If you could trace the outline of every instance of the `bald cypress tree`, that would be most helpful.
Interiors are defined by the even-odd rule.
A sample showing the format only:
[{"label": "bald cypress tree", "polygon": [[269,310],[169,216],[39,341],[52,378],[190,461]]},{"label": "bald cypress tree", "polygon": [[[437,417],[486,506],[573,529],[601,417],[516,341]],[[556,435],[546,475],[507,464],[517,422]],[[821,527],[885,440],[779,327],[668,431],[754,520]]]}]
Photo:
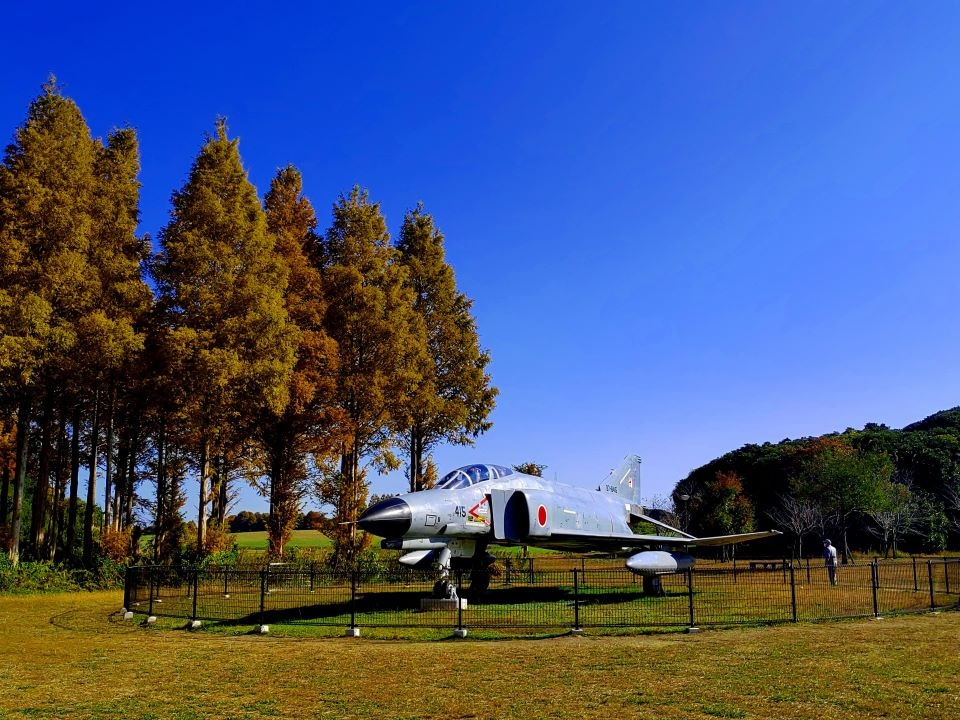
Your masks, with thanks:
[{"label": "bald cypress tree", "polygon": [[357,535],[355,521],[366,504],[368,486],[362,461],[367,461],[379,470],[399,466],[392,452],[393,436],[412,370],[409,354],[417,349],[411,290],[405,286],[403,269],[399,266],[379,204],[371,202],[367,193],[356,186],[348,196],[342,196],[333,208],[333,223],[325,237],[323,278],[330,303],[324,319],[327,332],[337,342],[338,354],[335,400],[343,421],[344,435],[339,447],[339,469],[325,476],[320,496],[335,507],[338,524],[334,526],[335,558],[349,564],[362,547],[364,536]]},{"label": "bald cypress tree", "polygon": [[88,250],[88,263],[91,269],[93,297],[89,311],[79,318],[76,327],[78,341],[69,359],[71,364],[69,375],[74,384],[74,392],[65,393],[61,400],[63,417],[68,415],[72,404],[86,405],[90,423],[88,474],[83,530],[82,552],[85,565],[93,561],[94,509],[99,459],[103,457],[105,469],[104,516],[113,521],[116,515],[114,484],[116,472],[115,438],[128,430],[117,426],[117,412],[129,400],[130,384],[138,354],[143,350],[143,319],[152,305],[152,293],[143,278],[141,267],[149,255],[147,243],[136,235],[139,212],[139,150],[135,132],[127,127],[110,132],[105,146],[98,142],[94,165],[94,190],[91,205],[91,240]]},{"label": "bald cypress tree", "polygon": [[[56,379],[66,356],[77,342],[77,323],[95,304],[97,279],[89,264],[92,221],[91,205],[93,196],[97,148],[77,105],[63,95],[52,77],[29,107],[26,122],[16,131],[14,142],[7,147],[0,171],[0,384],[4,403],[16,413],[16,441],[9,556],[15,564],[19,559],[19,543],[29,429],[40,397],[56,392]],[[38,478],[38,492],[46,497],[48,478]]]},{"label": "bald cypress tree", "polygon": [[[136,355],[143,350],[143,321],[152,304],[152,294],[142,277],[142,265],[149,256],[148,243],[135,234],[139,218],[139,150],[135,132],[128,127],[112,131],[98,155],[96,165],[96,190],[93,208],[94,224],[94,241],[91,247],[91,263],[96,269],[99,279],[97,310],[83,326],[82,347],[96,353],[97,384],[106,398],[105,409],[106,442],[105,449],[105,514],[110,525],[117,530],[119,510],[114,475],[123,473],[123,469],[114,467],[114,429],[118,412],[138,401],[139,390],[132,387],[130,380],[135,377]],[[130,432],[129,426],[117,427],[117,436]]]},{"label": "bald cypress tree", "polygon": [[406,284],[414,292],[414,309],[423,322],[423,355],[418,356],[402,417],[403,442],[408,458],[408,474],[411,491],[424,489],[425,461],[434,446],[443,441],[459,444],[472,444],[473,439],[491,426],[488,417],[494,406],[497,393],[486,370],[490,355],[481,349],[474,319],[471,313],[472,301],[457,289],[453,270],[445,260],[444,237],[434,224],[433,218],[419,205],[405,216],[397,246],[401,263],[407,269]]},{"label": "bald cypress tree", "polygon": [[228,139],[225,121],[220,120],[195,160],[185,186],[173,194],[171,220],[160,232],[161,252],[155,270],[172,345],[183,349],[181,381],[199,481],[197,550],[202,553],[206,547],[207,504],[211,497],[211,464],[214,457],[220,457],[238,442],[235,432],[256,408],[267,407],[280,414],[287,403],[289,374],[293,365],[297,334],[288,321],[283,299],[288,273],[275,254],[263,210],[240,159],[237,139]]},{"label": "bald cypress tree", "polygon": [[289,403],[279,415],[266,407],[257,420],[258,435],[265,458],[265,469],[269,478],[270,512],[268,523],[270,557],[282,558],[284,546],[288,541],[298,518],[301,499],[307,491],[309,459],[322,460],[334,456],[341,426],[338,410],[333,404],[337,363],[337,346],[323,327],[327,304],[319,266],[320,238],[316,232],[317,220],[312,206],[302,193],[302,176],[296,168],[289,166],[277,172],[264,201],[268,230],[274,236],[276,251],[287,267],[289,275],[284,301],[290,320],[298,328],[299,340],[296,352],[296,363],[289,380]]}]

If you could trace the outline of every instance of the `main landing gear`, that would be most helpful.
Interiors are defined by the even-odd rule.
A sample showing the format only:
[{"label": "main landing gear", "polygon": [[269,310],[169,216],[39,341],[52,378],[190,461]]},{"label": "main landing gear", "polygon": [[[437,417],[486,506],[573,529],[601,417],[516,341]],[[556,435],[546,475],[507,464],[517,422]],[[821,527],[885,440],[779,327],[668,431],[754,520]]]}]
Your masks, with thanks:
[{"label": "main landing gear", "polygon": [[[491,577],[490,566],[495,562],[495,558],[486,551],[486,547],[478,545],[467,567],[462,567],[463,571],[469,569],[469,599],[475,601],[489,588]],[[440,576],[433,588],[432,597],[440,599],[456,599],[458,595],[456,586],[451,577],[451,566],[452,562],[451,553],[447,547],[440,551],[437,560],[438,570]]]}]

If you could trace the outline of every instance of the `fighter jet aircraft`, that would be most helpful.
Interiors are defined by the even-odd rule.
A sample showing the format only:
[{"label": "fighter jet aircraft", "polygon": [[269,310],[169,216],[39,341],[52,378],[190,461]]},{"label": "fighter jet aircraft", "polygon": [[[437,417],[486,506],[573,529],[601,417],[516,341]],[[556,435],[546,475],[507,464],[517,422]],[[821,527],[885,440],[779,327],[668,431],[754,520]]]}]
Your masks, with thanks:
[{"label": "fighter jet aircraft", "polygon": [[[601,551],[640,550],[626,558],[626,568],[644,577],[644,590],[658,595],[660,575],[685,572],[694,565],[694,558],[680,549],[738,543],[782,534],[775,530],[711,537],[697,538],[649,516],[640,505],[639,456],[630,455],[606,477],[595,491],[528,475],[502,465],[476,464],[459,468],[445,475],[434,488],[385,499],[366,510],[357,522],[362,529],[382,538],[382,548],[410,551],[399,558],[404,565],[438,568],[440,577],[433,591],[439,598],[451,594],[449,576],[452,567],[471,571],[471,592],[475,595],[484,591],[489,583],[489,567],[494,558],[486,552],[490,545],[527,546],[570,551]],[[631,522],[644,521],[671,533],[663,535],[645,535],[632,532]]]}]

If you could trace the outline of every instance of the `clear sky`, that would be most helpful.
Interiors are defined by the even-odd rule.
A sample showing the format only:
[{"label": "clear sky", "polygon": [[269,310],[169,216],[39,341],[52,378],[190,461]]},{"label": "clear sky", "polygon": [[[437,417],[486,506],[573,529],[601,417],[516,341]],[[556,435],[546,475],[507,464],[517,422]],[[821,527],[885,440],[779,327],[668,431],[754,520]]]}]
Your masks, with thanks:
[{"label": "clear sky", "polygon": [[[170,193],[184,183],[192,160],[218,115],[226,115],[254,183],[263,193],[279,166],[298,165],[324,228],[337,195],[360,183],[380,202],[395,234],[406,210],[421,199],[446,235],[448,257],[473,307],[500,394],[493,429],[472,448],[440,448],[435,455],[442,470],[475,461],[545,463],[548,476],[583,485],[595,484],[628,452],[643,456],[644,496],[664,495],[692,469],[742,444],[819,434],[875,421],[898,427],[960,402],[958,291],[960,208],[960,4],[953,2],[727,2],[235,3],[10,3],[3,11],[4,41],[0,46],[0,134],[8,140],[48,75],[54,72],[98,136],[126,123],[138,129],[143,159],[142,231],[155,235],[168,219]],[[399,474],[374,480],[374,492],[400,492],[406,483]]]}]

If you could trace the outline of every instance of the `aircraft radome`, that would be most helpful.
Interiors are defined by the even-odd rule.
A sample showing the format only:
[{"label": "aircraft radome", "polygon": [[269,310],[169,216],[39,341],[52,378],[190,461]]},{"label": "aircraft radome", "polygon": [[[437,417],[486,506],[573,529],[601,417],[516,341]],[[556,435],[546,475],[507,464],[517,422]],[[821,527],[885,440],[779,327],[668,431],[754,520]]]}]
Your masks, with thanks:
[{"label": "aircraft radome", "polygon": [[[660,594],[659,576],[686,571],[694,565],[694,558],[680,549],[733,544],[782,534],[776,530],[697,538],[647,515],[640,504],[639,456],[630,455],[603,480],[596,491],[551,481],[498,465],[476,464],[456,469],[444,476],[433,488],[384,499],[366,510],[357,522],[363,530],[382,538],[382,548],[409,551],[399,559],[403,565],[438,568],[440,578],[433,589],[438,598],[456,595],[449,578],[452,567],[470,571],[472,595],[482,593],[490,583],[489,567],[495,559],[487,552],[489,545],[526,546],[571,551],[637,551],[626,558],[626,568],[644,577],[644,592]],[[668,531],[670,535],[643,535],[632,532],[630,522],[643,521]]]}]

